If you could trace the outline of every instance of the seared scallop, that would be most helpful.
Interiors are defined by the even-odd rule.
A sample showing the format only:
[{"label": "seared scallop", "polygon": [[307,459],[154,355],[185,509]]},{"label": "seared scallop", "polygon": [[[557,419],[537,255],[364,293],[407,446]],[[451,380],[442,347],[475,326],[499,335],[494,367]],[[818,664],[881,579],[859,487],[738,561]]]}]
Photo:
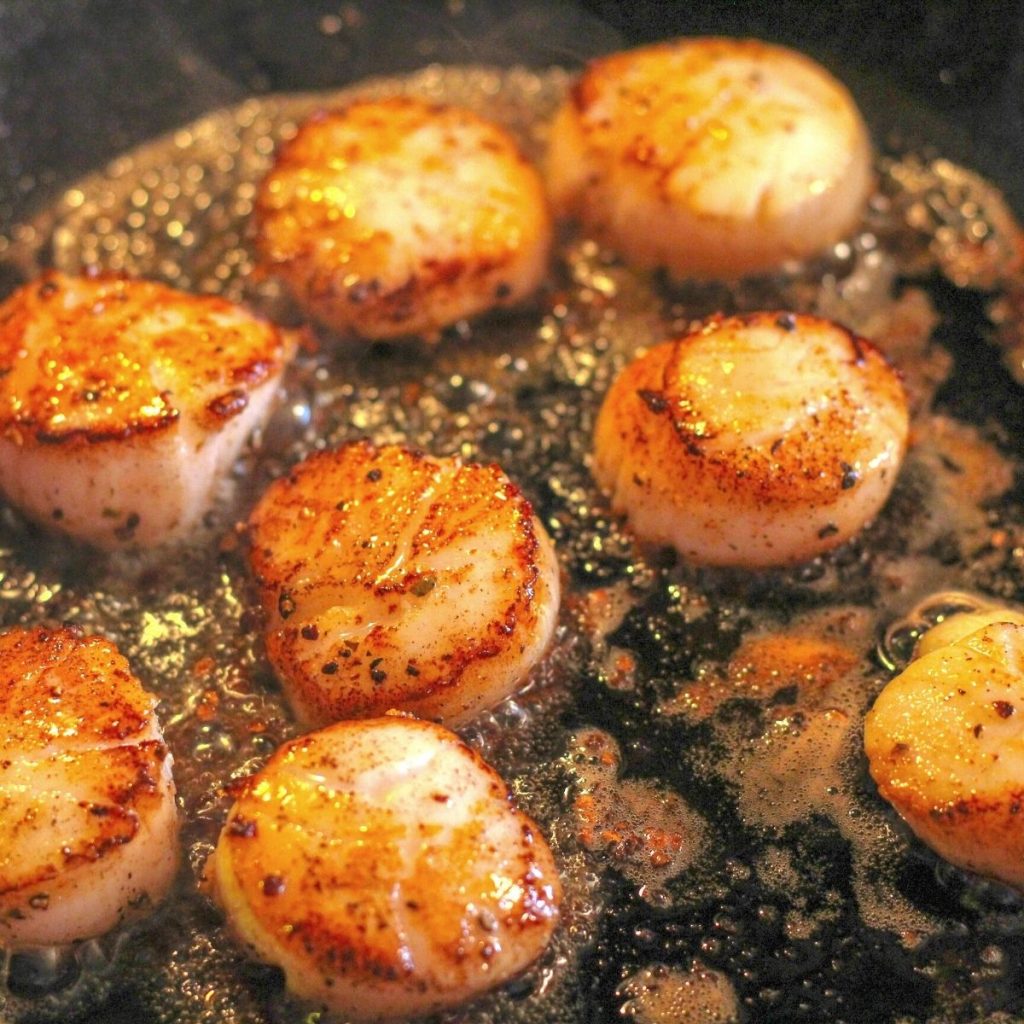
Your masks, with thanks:
[{"label": "seared scallop", "polygon": [[674,277],[727,278],[774,269],[789,259],[806,257],[838,241],[857,224],[872,184],[870,139],[850,93],[817,63],[791,50],[753,40],[692,37],[594,59],[590,63],[554,120],[546,170],[555,213],[577,217],[588,232],[643,268],[663,267]]},{"label": "seared scallop", "polygon": [[174,877],[178,863],[177,820],[170,754],[161,737],[154,697],[146,693],[115,646],[100,637],[84,637],[69,628],[15,628],[0,636],[0,947],[14,950],[68,943],[105,934],[123,920],[138,916],[162,900]]},{"label": "seared scallop", "polygon": [[488,310],[518,303],[536,289],[546,271],[552,232],[544,190],[539,175],[504,129],[465,109],[430,104],[411,98],[357,101],[343,109],[314,116],[279,151],[274,166],[260,187],[256,203],[257,242],[267,268],[282,278],[306,313],[338,332],[372,339],[417,334],[433,337],[446,326]]},{"label": "seared scallop", "polygon": [[865,720],[864,742],[870,770],[880,792],[922,840],[949,862],[1024,888],[1024,625],[1016,622],[994,622],[916,659],[883,689]]},{"label": "seared scallop", "polygon": [[75,278],[52,272],[16,291],[0,308],[0,489],[8,501],[34,520],[101,547],[150,546],[187,535],[211,505],[218,482],[233,463],[247,437],[266,416],[290,347],[277,329],[220,298],[191,296],[154,282],[109,276]]},{"label": "seared scallop", "polygon": [[300,720],[313,724],[377,715],[395,708],[460,724],[515,692],[544,653],[552,636],[559,603],[558,567],[553,548],[526,498],[498,467],[465,463],[457,458],[435,458],[396,446],[377,447],[358,441],[333,452],[313,455],[270,487],[250,518],[251,558],[267,621],[266,646],[271,661]]},{"label": "seared scallop", "polygon": [[922,634],[915,647],[915,657],[919,657],[959,640],[988,626],[999,623],[1011,623],[1024,625],[1024,612],[993,602],[979,600],[976,607],[970,611],[962,611],[948,616]]},{"label": "seared scallop", "polygon": [[342,723],[285,744],[259,773],[244,782],[206,871],[210,885],[234,932],[259,958],[282,967],[291,992],[354,1021],[416,1016],[464,1002],[518,974],[543,951],[557,923],[560,888],[552,855],[536,826],[511,804],[507,786],[479,756],[443,727],[402,716]]},{"label": "seared scallop", "polygon": [[830,321],[786,313],[757,313],[743,316],[711,319],[695,332],[657,346],[625,368],[609,389],[596,423],[593,473],[617,511],[625,512],[637,535],[650,542],[674,546],[686,559],[699,564],[763,567],[806,561],[854,536],[882,507],[897,477],[909,430],[906,399],[898,376],[872,344]]}]

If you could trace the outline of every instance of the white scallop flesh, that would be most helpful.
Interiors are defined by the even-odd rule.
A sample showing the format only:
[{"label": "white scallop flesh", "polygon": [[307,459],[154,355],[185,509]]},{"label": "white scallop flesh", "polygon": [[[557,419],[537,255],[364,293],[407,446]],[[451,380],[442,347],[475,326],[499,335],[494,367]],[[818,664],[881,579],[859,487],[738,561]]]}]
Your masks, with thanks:
[{"label": "white scallop flesh", "polygon": [[983,604],[975,610],[960,612],[948,616],[922,634],[915,647],[915,657],[920,657],[963,638],[989,625],[1005,622],[1024,625],[1024,611],[994,604]]},{"label": "white scallop flesh", "polygon": [[1024,888],[1024,626],[1018,622],[994,622],[916,659],[880,693],[865,721],[864,743],[871,773],[880,791],[921,840],[952,864]]},{"label": "white scallop flesh", "polygon": [[340,333],[371,339],[417,334],[433,339],[441,329],[464,318],[521,302],[537,288],[546,273],[552,240],[551,218],[540,175],[504,128],[463,108],[428,103],[409,97],[357,101],[340,110],[320,113],[301,125],[296,136],[281,147],[256,199],[257,242],[268,270],[282,278],[306,313]]},{"label": "white scallop flesh", "polygon": [[547,164],[548,185],[556,215],[578,217],[586,231],[640,267],[663,267],[674,277],[729,278],[776,269],[789,259],[807,257],[844,237],[856,226],[872,186],[871,147],[865,124],[850,93],[821,66],[793,50],[753,40],[691,37],[601,57],[589,63],[552,125]]},{"label": "white scallop flesh", "polygon": [[671,545],[692,563],[756,568],[804,562],[853,537],[880,511],[895,483],[906,447],[908,428],[907,401],[899,377],[873,345],[836,324],[813,316],[763,312],[727,318],[715,317],[690,334],[654,347],[621,371],[605,397],[595,428],[593,474],[639,537],[651,543]]},{"label": "white scallop flesh", "polygon": [[0,307],[0,490],[9,502],[38,523],[104,548],[147,547],[187,537],[214,501],[215,492],[252,431],[266,418],[292,344],[278,329],[220,298],[188,295],[155,282],[108,276],[74,278],[51,271],[15,292]]},{"label": "white scallop flesh", "polygon": [[557,924],[560,887],[552,855],[537,826],[511,803],[506,785],[480,757],[444,727],[403,716],[340,723],[286,744],[240,791],[206,870],[210,887],[237,937],[260,959],[281,967],[293,994],[356,1021],[413,1017],[464,1002],[520,973],[542,953]]},{"label": "white scallop flesh", "polygon": [[497,466],[466,463],[457,458],[435,458],[403,448],[358,442],[310,457],[270,487],[250,517],[251,559],[267,621],[266,650],[299,719],[317,725],[352,717],[371,717],[395,708],[460,725],[520,689],[547,650],[555,629],[560,593],[557,560],[552,545],[524,495]]},{"label": "white scallop flesh", "polygon": [[15,950],[66,943],[101,936],[125,920],[139,917],[160,902],[173,882],[178,863],[177,816],[170,758],[156,716],[156,698],[145,692],[114,645],[100,637],[83,637],[70,629],[14,628],[0,636],[0,947]]}]

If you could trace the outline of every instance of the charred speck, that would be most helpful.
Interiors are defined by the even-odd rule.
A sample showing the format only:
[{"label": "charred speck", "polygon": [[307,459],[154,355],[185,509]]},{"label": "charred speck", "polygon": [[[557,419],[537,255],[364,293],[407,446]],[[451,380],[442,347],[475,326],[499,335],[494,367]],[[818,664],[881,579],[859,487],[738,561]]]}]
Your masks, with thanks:
[{"label": "charred speck", "polygon": [[379,657],[370,662],[370,674],[372,681],[376,684],[383,683],[387,677],[387,673],[378,667],[384,659]]},{"label": "charred speck", "polygon": [[780,437],[773,442],[770,448],[771,455],[777,454],[783,444],[784,438]]},{"label": "charred speck", "polygon": [[415,582],[410,589],[412,594],[418,597],[424,597],[433,590],[436,584],[436,579],[432,576],[424,576]]},{"label": "charred speck", "polygon": [[220,418],[228,418],[238,415],[247,407],[249,399],[246,393],[239,389],[235,389],[215,398],[208,403],[207,408],[212,414]]},{"label": "charred speck", "polygon": [[973,727],[972,731],[975,738],[979,738],[983,730],[983,725],[979,723]]},{"label": "charred speck", "polygon": [[637,393],[639,397],[653,413],[659,414],[665,411],[668,407],[668,403],[665,397],[662,393],[646,389],[640,389]]},{"label": "charred speck", "polygon": [[508,298],[512,291],[511,286],[506,282],[499,282],[494,291],[494,295],[496,299],[501,300]]},{"label": "charred speck", "polygon": [[[321,672],[326,675],[332,675],[337,673],[339,667],[337,661],[330,661],[321,666]],[[344,657],[346,652],[342,652]]]},{"label": "charred speck", "polygon": [[791,313],[783,313],[777,317],[775,322],[778,327],[788,332],[794,331],[797,325],[797,321],[795,315]]},{"label": "charred speck", "polygon": [[411,662],[406,665],[405,670],[406,674],[412,677],[418,677],[420,674],[420,670],[414,665]]},{"label": "charred speck", "polygon": [[382,470],[378,468],[373,468],[367,472],[366,479],[371,482],[378,482],[382,477]]},{"label": "charred speck", "polygon": [[693,439],[693,437],[685,432],[686,426],[677,422],[675,426],[676,431],[683,443],[688,454],[696,458],[701,458],[704,454],[703,447]]},{"label": "charred speck", "polygon": [[228,834],[242,838],[253,838],[257,835],[258,829],[257,822],[253,820],[242,817],[236,817],[228,824]]},{"label": "charred speck", "polygon": [[264,895],[270,897],[275,897],[283,893],[286,887],[285,880],[281,875],[271,874],[264,877],[262,881],[262,890]]},{"label": "charred speck", "polygon": [[292,597],[287,592],[283,592],[279,595],[278,602],[278,612],[282,619],[286,620],[295,612],[296,606]]},{"label": "charred speck", "polygon": [[307,640],[314,641],[319,638],[319,632],[318,627],[314,624],[304,624],[300,631],[302,637]]},{"label": "charred speck", "polygon": [[993,701],[993,707],[999,717],[1005,719],[1011,717],[1015,712],[1015,706],[1009,702],[1001,700]]},{"label": "charred speck", "polygon": [[349,289],[348,294],[349,299],[352,303],[359,304],[363,302],[380,291],[380,282],[375,277],[365,281],[360,281],[355,284]]},{"label": "charred speck", "polygon": [[842,477],[841,486],[844,491],[852,488],[859,482],[860,474],[858,470],[854,467],[842,461],[840,465],[842,472]]},{"label": "charred speck", "polygon": [[825,539],[838,533],[838,526],[835,524],[830,522],[824,526],[819,530],[817,535],[819,539]]},{"label": "charred speck", "polygon": [[89,806],[89,814],[93,816],[102,818],[107,817],[110,813],[110,808],[103,805],[94,804]]},{"label": "charred speck", "polygon": [[123,524],[115,529],[114,533],[118,540],[125,541],[130,540],[133,536],[141,521],[138,513],[133,512],[128,515]]},{"label": "charred speck", "polygon": [[54,508],[51,513],[52,518],[56,521],[59,521],[63,519],[64,515],[63,509],[59,508]]}]

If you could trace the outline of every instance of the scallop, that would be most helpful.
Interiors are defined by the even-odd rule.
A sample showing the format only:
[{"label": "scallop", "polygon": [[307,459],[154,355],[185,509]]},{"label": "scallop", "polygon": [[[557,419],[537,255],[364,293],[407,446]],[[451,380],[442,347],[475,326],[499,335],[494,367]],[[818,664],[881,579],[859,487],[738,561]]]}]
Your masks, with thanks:
[{"label": "scallop", "polygon": [[552,854],[536,825],[511,804],[507,786],[480,757],[444,727],[410,718],[396,716],[338,724],[286,744],[241,788],[206,871],[211,889],[236,935],[258,957],[282,968],[292,993],[353,1021],[414,1017],[462,1003],[518,974],[542,953],[558,922],[560,886]]},{"label": "scallop", "polygon": [[13,628],[0,636],[0,947],[15,951],[102,936],[123,921],[137,917],[160,902],[173,882],[178,864],[177,819],[171,757],[161,735],[154,697],[146,693],[115,646],[99,636],[86,637],[69,628]]},{"label": "scallop", "polygon": [[554,120],[547,160],[549,190],[557,215],[577,217],[585,230],[641,268],[664,268],[676,278],[729,278],[776,269],[788,260],[805,258],[832,245],[856,227],[872,186],[871,145],[866,126],[849,92],[823,68],[798,52],[754,40],[691,37],[598,58],[589,64]]},{"label": "scallop", "polygon": [[517,304],[536,290],[546,272],[552,236],[551,219],[540,175],[504,129],[463,108],[431,104],[408,97],[356,101],[343,109],[314,115],[278,152],[274,166],[260,187],[256,202],[257,241],[266,268],[284,281],[299,304],[312,317],[338,333],[376,339],[415,334],[435,338],[442,328],[492,309]]},{"label": "scallop", "polygon": [[146,547],[188,537],[211,505],[219,485],[250,434],[266,418],[292,344],[278,329],[220,298],[189,295],[155,282],[111,276],[73,277],[51,272],[19,289],[0,306],[0,489],[7,500],[36,522],[103,548]]},{"label": "scallop", "polygon": [[915,657],[920,657],[965,637],[987,626],[999,623],[1012,623],[1024,625],[1024,611],[985,601],[979,601],[976,610],[958,612],[943,619],[923,633],[917,643],[915,650]]},{"label": "scallop", "polygon": [[763,312],[734,317],[714,317],[692,333],[654,347],[623,370],[606,394],[595,428],[593,474],[610,496],[614,509],[625,513],[637,535],[650,543],[672,545],[692,563],[757,568],[803,562],[853,537],[883,506],[897,478],[907,439],[908,411],[900,378],[874,346],[833,322],[806,315]]},{"label": "scallop", "polygon": [[305,723],[319,725],[349,717],[371,717],[396,708],[460,725],[519,689],[550,644],[556,622],[560,591],[556,555],[528,500],[497,466],[467,463],[455,457],[435,458],[400,447],[354,442],[334,452],[314,454],[270,487],[250,517],[251,559],[267,621],[266,650],[296,714]]},{"label": "scallop", "polygon": [[865,721],[864,743],[871,774],[882,794],[921,840],[952,864],[1024,888],[1024,710],[1024,626],[1017,622],[994,622],[917,658],[880,693]]}]

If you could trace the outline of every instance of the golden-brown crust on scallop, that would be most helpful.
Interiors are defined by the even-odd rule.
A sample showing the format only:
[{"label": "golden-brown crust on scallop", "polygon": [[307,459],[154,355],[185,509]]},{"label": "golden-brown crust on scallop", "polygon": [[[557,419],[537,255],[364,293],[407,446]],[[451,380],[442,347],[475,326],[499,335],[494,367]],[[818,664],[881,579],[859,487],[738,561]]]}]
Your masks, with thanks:
[{"label": "golden-brown crust on scallop", "polygon": [[[653,361],[647,372],[655,376],[661,363],[660,386],[637,394],[647,408],[670,423],[674,439],[671,443],[663,429],[648,436],[648,442],[659,436],[666,442],[665,459],[673,459],[672,450],[682,447],[692,464],[692,471],[726,495],[741,488],[746,500],[754,500],[760,505],[788,506],[832,501],[849,487],[850,468],[857,463],[860,450],[858,427],[863,417],[864,397],[850,398],[840,384],[835,385],[831,397],[814,416],[766,442],[731,449],[725,458],[716,453],[714,441],[737,430],[735,422],[719,419],[684,366],[690,349],[704,344],[704,339],[741,327],[765,326],[789,333],[821,325],[821,319],[807,315],[775,312],[758,312],[729,317],[711,316],[700,330],[664,345],[664,358]],[[848,350],[844,360],[873,404],[887,406],[904,404],[902,383],[880,350],[838,323],[831,326]]]},{"label": "golden-brown crust on scallop", "polygon": [[[461,318],[519,302],[536,287],[545,268],[551,237],[550,220],[540,177],[505,130],[464,109],[427,103],[406,96],[355,102],[342,109],[317,114],[300,127],[295,137],[280,147],[274,166],[259,189],[255,205],[256,240],[267,270],[282,277],[312,316],[338,331],[372,338],[417,333],[429,335]],[[458,171],[479,164],[491,170],[468,184],[459,180]],[[418,147],[409,140],[420,128],[432,133],[435,145]]]},{"label": "golden-brown crust on scallop", "polygon": [[755,39],[684,38],[599,57],[589,63],[552,123],[547,179],[556,213],[579,218],[588,232],[642,267],[663,267],[676,277],[733,277],[777,268],[788,259],[805,257],[839,240],[857,224],[871,185],[871,148],[867,130],[849,92],[820,66],[800,53]]},{"label": "golden-brown crust on scallop", "polygon": [[63,817],[67,839],[60,847],[48,849],[49,856],[41,860],[31,854],[19,855],[21,851],[37,849],[33,833],[37,826],[39,806],[35,799],[21,800],[19,796],[20,765],[6,758],[0,759],[0,812],[3,855],[0,859],[0,907],[17,899],[18,894],[54,879],[79,864],[96,864],[136,837],[144,819],[153,813],[163,800],[160,778],[168,752],[163,742],[152,740],[110,749],[77,751],[74,755],[81,769],[103,779],[103,787],[90,792],[89,798],[76,801]]},{"label": "golden-brown crust on scallop", "polygon": [[81,444],[123,440],[169,428],[185,414],[210,431],[246,408],[249,393],[282,369],[291,345],[276,328],[218,297],[189,295],[157,282],[112,275],[72,278],[52,270],[13,293],[0,307],[0,435],[20,443]]},{"label": "golden-brown crust on scallop", "polygon": [[915,659],[881,691],[865,720],[864,745],[871,774],[882,797],[889,801],[914,832],[941,856],[955,864],[1019,887],[1024,886],[1024,717],[1024,625],[1012,622],[993,622]]},{"label": "golden-brown crust on scallop", "polygon": [[[316,453],[270,487],[250,518],[251,560],[269,623],[267,646],[271,660],[286,679],[304,718],[321,723],[344,717],[366,717],[399,707],[430,715],[458,700],[458,688],[465,677],[534,644],[540,616],[549,614],[552,600],[547,548],[542,546],[531,506],[523,494],[497,467],[460,463],[453,469],[422,453],[356,441],[335,452]],[[460,607],[452,606],[443,629],[451,629],[452,643],[439,645],[429,657],[410,657],[393,625],[408,610],[420,609],[447,589],[463,586],[474,568],[470,561],[436,567],[446,549],[493,530],[497,536],[510,529],[515,532],[504,550],[505,563],[484,600],[490,609],[483,631],[459,628]],[[361,639],[338,643],[316,667],[309,664],[310,651],[324,640],[313,620],[332,604],[355,609],[347,623]]]},{"label": "golden-brown crust on scallop", "polygon": [[[285,966],[290,981],[301,990],[331,992],[338,1005],[359,1020],[394,1015],[379,1009],[385,996],[390,1007],[406,1001],[415,1014],[461,1001],[508,978],[542,950],[557,921],[561,890],[552,855],[535,824],[513,805],[507,787],[496,772],[454,734],[434,724],[406,717],[390,717],[338,724],[283,745],[261,771],[240,786],[213,860],[213,887],[242,940],[252,943],[257,953]],[[432,745],[431,759],[413,777],[389,764],[396,731],[410,748]],[[411,791],[419,796],[423,813],[410,816]],[[383,731],[386,739],[373,743],[374,734]],[[440,778],[432,769],[443,758]],[[369,753],[383,742],[384,754]]]},{"label": "golden-brown crust on scallop", "polygon": [[[97,741],[110,744],[131,742],[148,731],[156,701],[139,687],[125,658],[112,643],[98,636],[85,637],[72,628],[38,626],[30,629],[14,629],[0,634],[0,721],[4,722],[5,744],[26,754],[48,750],[57,737],[87,744]],[[68,688],[61,677],[72,673],[77,685]]]},{"label": "golden-brown crust on scallop", "polygon": [[846,540],[876,513],[893,485],[905,447],[908,428],[906,402],[900,378],[875,346],[838,325],[813,316],[759,311],[739,316],[709,318],[701,328],[651,349],[620,372],[607,394],[595,427],[594,477],[611,495],[614,508],[627,512],[638,534],[655,543],[671,543],[686,557],[706,564],[775,565],[805,560]]},{"label": "golden-brown crust on scallop", "polygon": [[97,936],[161,897],[171,883],[178,859],[176,811],[169,750],[161,738],[155,714],[157,700],[143,689],[117,648],[106,639],[65,627],[16,627],[0,634],[0,945],[14,949]]}]

